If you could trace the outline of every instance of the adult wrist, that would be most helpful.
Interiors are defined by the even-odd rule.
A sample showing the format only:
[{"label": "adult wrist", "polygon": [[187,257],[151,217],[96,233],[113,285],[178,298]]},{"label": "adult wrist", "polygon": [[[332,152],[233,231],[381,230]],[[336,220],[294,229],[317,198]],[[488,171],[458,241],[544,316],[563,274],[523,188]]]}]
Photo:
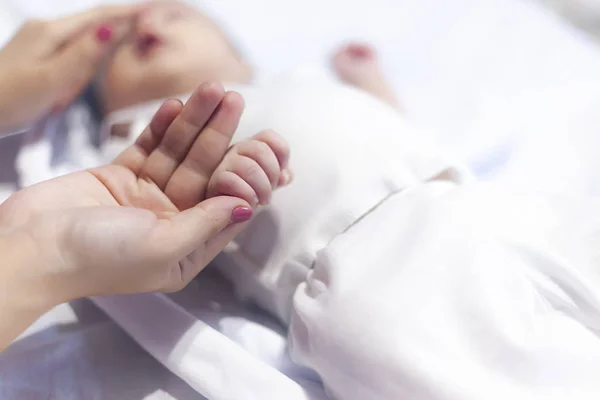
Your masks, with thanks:
[{"label": "adult wrist", "polygon": [[0,234],[0,350],[6,346],[40,316],[57,304],[51,290],[45,281],[39,260],[41,259],[36,245],[25,232],[18,231]]}]

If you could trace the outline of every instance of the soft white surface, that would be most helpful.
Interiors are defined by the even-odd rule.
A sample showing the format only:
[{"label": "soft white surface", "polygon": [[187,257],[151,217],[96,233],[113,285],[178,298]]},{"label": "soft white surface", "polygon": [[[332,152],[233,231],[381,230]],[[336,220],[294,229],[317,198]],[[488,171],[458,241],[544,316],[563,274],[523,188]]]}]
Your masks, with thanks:
[{"label": "soft white surface", "polygon": [[600,307],[598,258],[599,202],[576,199],[553,199],[513,193],[505,189],[482,183],[462,185],[438,181],[412,187],[391,197],[321,252],[306,282],[300,285],[294,297],[294,315],[289,335],[293,359],[316,370],[327,385],[332,398],[348,400],[464,400],[468,399],[513,400],[593,400],[600,389]]}]

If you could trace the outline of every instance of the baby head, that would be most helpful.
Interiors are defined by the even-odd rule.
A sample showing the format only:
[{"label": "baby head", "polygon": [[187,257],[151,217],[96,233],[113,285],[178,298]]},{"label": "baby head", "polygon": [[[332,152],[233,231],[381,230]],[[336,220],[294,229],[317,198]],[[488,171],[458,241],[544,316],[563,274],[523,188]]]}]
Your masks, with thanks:
[{"label": "baby head", "polygon": [[213,21],[195,9],[178,1],[160,1],[155,3],[140,16],[129,34],[113,53],[108,57],[101,73],[96,87],[103,113],[107,113],[129,106],[150,100],[179,94],[191,91],[201,82],[209,80],[243,83],[250,81],[252,72],[226,36]]}]

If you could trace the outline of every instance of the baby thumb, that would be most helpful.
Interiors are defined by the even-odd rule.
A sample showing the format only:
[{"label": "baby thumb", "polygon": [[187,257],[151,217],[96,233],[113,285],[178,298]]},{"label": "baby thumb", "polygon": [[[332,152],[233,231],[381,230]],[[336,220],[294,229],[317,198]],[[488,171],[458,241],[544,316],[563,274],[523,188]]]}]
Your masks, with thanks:
[{"label": "baby thumb", "polygon": [[[194,207],[177,214],[171,218],[171,227],[173,231],[168,233],[178,240],[173,241],[177,246],[176,254],[182,258],[214,241],[218,236],[230,226],[237,225],[250,219],[252,215],[252,210],[249,204],[243,200],[235,197],[221,196],[206,200]],[[233,235],[227,240],[220,240],[217,246],[213,245],[201,255],[203,264],[208,264],[227,244],[235,236]]]}]

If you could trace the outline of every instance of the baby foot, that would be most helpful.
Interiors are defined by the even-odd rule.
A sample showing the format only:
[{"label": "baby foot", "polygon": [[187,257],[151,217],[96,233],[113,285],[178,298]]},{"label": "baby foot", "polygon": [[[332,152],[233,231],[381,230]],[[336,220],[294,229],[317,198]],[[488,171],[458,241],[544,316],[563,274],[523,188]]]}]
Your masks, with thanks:
[{"label": "baby foot", "polygon": [[340,79],[349,84],[365,91],[377,97],[395,107],[400,108],[399,104],[390,85],[383,76],[375,49],[370,44],[356,43],[350,43],[337,51],[333,58],[333,67]]}]

